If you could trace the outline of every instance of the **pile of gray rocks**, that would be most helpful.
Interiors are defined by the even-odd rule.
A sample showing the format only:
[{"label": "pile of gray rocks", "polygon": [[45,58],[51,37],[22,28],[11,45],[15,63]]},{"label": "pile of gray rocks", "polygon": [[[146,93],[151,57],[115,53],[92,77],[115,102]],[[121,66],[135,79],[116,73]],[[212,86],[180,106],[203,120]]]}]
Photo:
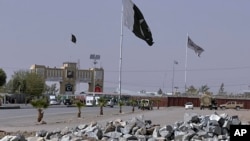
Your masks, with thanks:
[{"label": "pile of gray rocks", "polygon": [[229,116],[226,114],[220,114],[220,115],[216,113],[209,115],[199,115],[194,113],[190,114],[184,113],[184,121],[178,121],[172,125],[168,125],[160,126],[162,125],[152,124],[152,120],[145,120],[143,115],[136,117],[126,121],[119,119],[113,121],[107,122],[105,126],[100,125],[96,121],[89,124],[81,124],[76,127],[72,128],[65,127],[64,129],[58,129],[54,131],[50,132],[45,130],[38,131],[35,136],[31,137],[25,137],[22,135],[16,135],[14,136],[10,135],[3,137],[0,141],[95,141],[99,140],[106,141],[230,141],[230,125],[239,125],[244,124],[239,120],[238,116]]}]

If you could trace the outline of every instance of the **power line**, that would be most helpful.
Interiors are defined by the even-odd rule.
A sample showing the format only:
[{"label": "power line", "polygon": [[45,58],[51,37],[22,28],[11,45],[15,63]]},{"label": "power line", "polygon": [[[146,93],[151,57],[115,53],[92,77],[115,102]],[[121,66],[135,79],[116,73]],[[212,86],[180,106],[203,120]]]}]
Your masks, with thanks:
[{"label": "power line", "polygon": [[[187,71],[218,71],[233,70],[237,70],[250,69],[250,66],[243,66],[239,67],[228,67],[218,68],[220,67],[216,68],[201,68],[191,69],[187,69]],[[155,72],[153,73],[158,72],[172,72],[172,69],[167,69],[169,70],[123,70],[123,72],[140,72],[138,73],[147,72]],[[119,72],[116,70],[107,70],[104,72]],[[177,71],[186,71],[183,69],[176,69],[178,70],[174,70]]]}]

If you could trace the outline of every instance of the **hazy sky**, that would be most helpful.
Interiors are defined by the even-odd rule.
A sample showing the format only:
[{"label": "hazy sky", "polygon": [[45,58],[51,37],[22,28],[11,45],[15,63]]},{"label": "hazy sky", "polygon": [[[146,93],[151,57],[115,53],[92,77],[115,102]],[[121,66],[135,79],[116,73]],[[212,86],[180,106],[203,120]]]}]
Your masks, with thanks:
[{"label": "hazy sky", "polygon": [[[136,91],[144,90],[149,91],[156,91],[160,88],[164,91],[172,91],[173,65],[174,59],[180,63],[175,66],[174,85],[179,87],[180,91],[184,91],[185,81],[185,65],[187,33],[194,42],[202,47],[205,51],[198,57],[191,48],[187,50],[187,86],[194,85],[197,89],[203,85],[208,85],[213,92],[217,93],[221,84],[224,83],[225,92],[237,92],[248,89],[250,85],[250,15],[250,0],[244,0],[239,1],[233,0],[208,0],[204,1],[196,0],[134,0],[133,2],[137,5],[143,14],[152,32],[155,44],[151,47],[146,44],[146,42],[136,37],[127,27],[123,27],[123,42],[122,89],[126,89]],[[0,45],[1,49],[0,62],[0,67],[7,73],[9,81],[14,71],[29,69],[32,64],[61,67],[63,62],[71,61],[76,63],[79,58],[81,69],[87,69],[93,66],[93,62],[89,58],[91,54],[100,54],[102,59],[98,62],[97,67],[103,67],[105,71],[105,76],[104,88],[113,88],[118,87],[119,69],[120,38],[121,32],[121,10],[122,4],[121,0],[0,0]],[[70,40],[72,32],[77,38],[77,44],[73,44]],[[83,91],[87,84],[82,84]]]}]

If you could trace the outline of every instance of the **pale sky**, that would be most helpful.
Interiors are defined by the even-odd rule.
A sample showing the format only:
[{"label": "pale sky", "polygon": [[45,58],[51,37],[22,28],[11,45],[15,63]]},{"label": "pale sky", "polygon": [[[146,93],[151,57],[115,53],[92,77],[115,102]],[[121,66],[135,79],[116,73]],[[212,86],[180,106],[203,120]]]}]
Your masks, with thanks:
[{"label": "pale sky", "polygon": [[[250,0],[244,0],[239,1],[233,0],[208,0],[204,1],[196,0],[133,0],[143,14],[152,32],[155,44],[151,47],[146,44],[146,42],[136,37],[127,27],[123,27],[123,37],[122,52],[123,56],[122,73],[122,89],[137,91],[143,90],[150,91],[156,91],[160,88],[165,92],[172,92],[173,66],[174,60],[178,61],[179,65],[175,65],[174,86],[178,86],[180,91],[184,91],[185,81],[185,69],[187,33],[193,41],[205,50],[199,58],[191,49],[187,49],[187,86],[192,85],[199,89],[202,85],[208,85],[213,92],[217,93],[221,84],[224,83],[225,91],[236,93],[240,91],[249,89],[250,83],[250,11]],[[121,10],[122,4],[121,0],[0,0],[0,45],[1,49],[0,62],[0,66],[7,74],[9,80],[14,71],[23,70],[28,70],[32,64],[45,65],[51,67],[61,67],[63,62],[80,60],[80,65],[81,69],[88,69],[93,66],[93,62],[89,58],[91,54],[99,54],[101,57],[96,67],[104,67],[105,73],[104,88],[118,88],[119,74],[120,41],[121,29]],[[77,44],[73,44],[70,39],[72,33],[77,37]]]}]

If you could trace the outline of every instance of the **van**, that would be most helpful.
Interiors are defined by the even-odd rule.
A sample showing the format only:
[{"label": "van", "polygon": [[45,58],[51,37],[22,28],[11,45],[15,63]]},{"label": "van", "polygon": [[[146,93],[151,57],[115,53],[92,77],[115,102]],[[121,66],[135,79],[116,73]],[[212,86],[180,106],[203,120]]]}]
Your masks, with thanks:
[{"label": "van", "polygon": [[111,107],[112,109],[114,105],[114,100],[112,99],[108,99],[107,102],[107,106]]},{"label": "van", "polygon": [[[92,96],[86,96],[85,100],[86,102],[86,106],[93,106],[94,104],[94,97]],[[98,105],[98,100],[100,97],[99,96],[95,96],[95,105]]]}]

